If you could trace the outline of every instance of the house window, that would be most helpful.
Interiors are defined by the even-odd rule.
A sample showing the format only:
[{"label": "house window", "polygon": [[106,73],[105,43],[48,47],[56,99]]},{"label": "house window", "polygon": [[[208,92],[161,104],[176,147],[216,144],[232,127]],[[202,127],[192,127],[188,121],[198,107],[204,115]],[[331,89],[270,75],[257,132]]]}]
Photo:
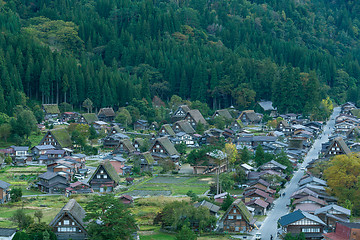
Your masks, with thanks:
[{"label": "house window", "polygon": [[69,220],[64,220],[64,225],[69,225],[70,224]]},{"label": "house window", "polygon": [[156,148],[160,148],[160,145],[156,145]]},{"label": "house window", "polygon": [[105,172],[102,170],[99,172],[102,174]]},{"label": "house window", "polygon": [[97,175],[97,178],[100,179],[101,177],[101,175]]},{"label": "house window", "polygon": [[302,228],[302,232],[307,233],[319,233],[320,232],[320,228]]},{"label": "house window", "polygon": [[237,215],[236,218],[237,219],[239,220],[242,219],[241,215]]},{"label": "house window", "polygon": [[72,225],[75,225],[75,222],[72,222]]},{"label": "house window", "polygon": [[236,209],[235,210],[234,208],[233,213],[236,213]]},{"label": "house window", "polygon": [[163,149],[160,149],[160,152],[163,153]]},{"label": "house window", "polygon": [[104,175],[104,179],[107,179],[107,175]]},{"label": "house window", "polygon": [[234,216],[230,215],[229,214],[228,219],[234,219]]}]

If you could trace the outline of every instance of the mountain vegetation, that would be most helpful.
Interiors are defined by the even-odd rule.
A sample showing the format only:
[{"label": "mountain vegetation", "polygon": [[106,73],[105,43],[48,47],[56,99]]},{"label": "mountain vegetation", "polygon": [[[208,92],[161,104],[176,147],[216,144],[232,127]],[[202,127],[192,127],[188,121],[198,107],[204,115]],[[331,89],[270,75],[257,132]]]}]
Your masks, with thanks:
[{"label": "mountain vegetation", "polygon": [[145,100],[148,104],[155,95],[166,101],[174,93],[185,99],[198,100],[215,109],[236,105],[240,110],[252,107],[257,100],[272,100],[280,112],[294,112],[315,113],[321,111],[321,100],[329,96],[338,103],[360,100],[359,31],[360,2],[354,1],[336,0],[332,1],[320,0],[230,0],[226,1],[184,0],[96,0],[58,0],[54,1],[34,0],[8,0],[0,3],[0,77],[0,111],[13,117],[16,105],[25,105],[27,98],[43,103],[69,103],[77,108],[81,108],[85,100],[92,103],[91,108],[109,106],[122,107],[136,100]]}]

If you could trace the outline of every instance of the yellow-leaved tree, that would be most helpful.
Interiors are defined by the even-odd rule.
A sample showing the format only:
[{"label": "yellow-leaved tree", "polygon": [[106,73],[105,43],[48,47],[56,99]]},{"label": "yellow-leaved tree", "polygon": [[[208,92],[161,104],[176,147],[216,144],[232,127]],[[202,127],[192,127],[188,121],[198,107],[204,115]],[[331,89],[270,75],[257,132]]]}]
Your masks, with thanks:
[{"label": "yellow-leaved tree", "polygon": [[233,166],[237,159],[238,152],[236,148],[235,144],[231,143],[226,143],[223,151],[226,155],[227,166],[227,170],[229,170],[229,164]]},{"label": "yellow-leaved tree", "polygon": [[331,194],[338,198],[339,202],[344,203],[348,199],[353,203],[359,200],[360,194],[360,155],[354,153],[349,155],[340,155],[336,156],[331,160],[328,168],[324,171],[324,175],[328,185]]}]

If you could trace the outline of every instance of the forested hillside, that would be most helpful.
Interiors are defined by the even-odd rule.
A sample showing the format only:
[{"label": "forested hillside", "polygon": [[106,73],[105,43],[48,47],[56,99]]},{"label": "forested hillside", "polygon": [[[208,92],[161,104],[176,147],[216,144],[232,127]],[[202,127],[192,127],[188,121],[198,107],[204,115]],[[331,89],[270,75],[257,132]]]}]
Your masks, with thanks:
[{"label": "forested hillside", "polygon": [[1,74],[0,101],[0,111],[12,115],[16,105],[24,103],[25,96],[43,103],[55,103],[68,102],[78,108],[88,96],[93,102],[95,107],[110,106],[122,106],[136,98],[150,101],[154,94],[167,101],[173,93],[185,98],[206,102],[215,109],[235,105],[240,109],[250,108],[258,99],[272,100],[281,112],[315,112],[319,106],[320,101],[328,95],[337,102],[360,101],[359,30],[360,3],[356,1],[336,0],[208,0],[132,0],[57,0],[53,1],[37,0],[8,0],[1,3],[0,26],[0,70]]}]

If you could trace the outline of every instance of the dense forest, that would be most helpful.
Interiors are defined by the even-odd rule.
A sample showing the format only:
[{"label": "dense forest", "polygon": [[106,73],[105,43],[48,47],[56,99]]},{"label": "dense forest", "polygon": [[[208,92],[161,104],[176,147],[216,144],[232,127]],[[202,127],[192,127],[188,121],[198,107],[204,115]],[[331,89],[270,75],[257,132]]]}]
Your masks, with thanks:
[{"label": "dense forest", "polygon": [[56,0],[52,1],[38,0],[8,0],[0,3],[0,81],[0,111],[12,116],[15,105],[22,105],[26,99],[43,103],[58,103],[67,102],[78,108],[86,98],[90,98],[96,107],[112,106],[120,107],[136,99],[144,99],[150,102],[155,95],[167,101],[175,93],[184,99],[197,100],[208,103],[214,109],[234,105],[241,109],[250,108],[258,100],[272,100],[280,112],[315,112],[319,107],[321,100],[329,96],[338,104],[347,101],[360,102],[360,66],[359,29],[360,3],[356,1],[338,0],[134,0]]}]

